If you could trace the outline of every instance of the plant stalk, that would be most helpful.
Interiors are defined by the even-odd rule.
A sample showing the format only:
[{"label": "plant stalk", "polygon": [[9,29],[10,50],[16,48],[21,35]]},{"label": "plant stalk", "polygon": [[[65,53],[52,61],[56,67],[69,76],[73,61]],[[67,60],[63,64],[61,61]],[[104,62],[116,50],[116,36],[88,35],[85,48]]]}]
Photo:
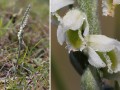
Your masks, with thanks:
[{"label": "plant stalk", "polygon": [[[77,0],[79,7],[79,9],[83,11],[85,13],[86,13],[89,25],[89,28],[90,34],[99,34],[101,33],[99,23],[97,12],[98,6],[98,0]],[[80,83],[81,87],[81,90],[102,90],[102,85],[101,85],[102,83],[100,79],[100,77],[96,68],[89,65],[89,66],[85,71],[81,77],[81,85]]]}]

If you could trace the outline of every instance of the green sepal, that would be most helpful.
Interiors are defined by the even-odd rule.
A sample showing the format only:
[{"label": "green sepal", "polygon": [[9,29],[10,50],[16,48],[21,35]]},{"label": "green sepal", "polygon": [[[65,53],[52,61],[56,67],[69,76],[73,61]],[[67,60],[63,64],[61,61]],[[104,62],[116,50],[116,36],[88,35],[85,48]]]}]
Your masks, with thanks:
[{"label": "green sepal", "polygon": [[82,41],[79,36],[79,30],[73,31],[74,30],[69,30],[65,33],[67,33],[67,37],[69,42],[72,46],[72,47],[76,48],[80,48],[80,47],[82,43]]}]

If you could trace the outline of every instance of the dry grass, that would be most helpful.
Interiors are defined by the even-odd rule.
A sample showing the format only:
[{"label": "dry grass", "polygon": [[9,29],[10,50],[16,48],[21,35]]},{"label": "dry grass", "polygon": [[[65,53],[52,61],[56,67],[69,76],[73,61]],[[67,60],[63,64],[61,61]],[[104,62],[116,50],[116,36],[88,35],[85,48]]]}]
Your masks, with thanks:
[{"label": "dry grass", "polygon": [[[0,50],[0,86],[1,90],[5,89],[8,90],[48,90],[49,86],[48,79],[49,81],[49,59],[48,61],[49,53],[49,42],[48,20],[48,1],[40,0],[42,1],[36,0],[37,1],[33,0],[26,1],[22,0],[18,1],[14,0],[11,0],[11,2],[8,0],[1,0],[0,3]],[[23,41],[21,53],[18,64],[16,65],[18,54],[18,41],[17,34],[19,30],[20,24],[26,8],[29,3],[33,4],[32,5],[32,8],[30,12],[30,16],[28,20],[28,22],[24,30]]]}]

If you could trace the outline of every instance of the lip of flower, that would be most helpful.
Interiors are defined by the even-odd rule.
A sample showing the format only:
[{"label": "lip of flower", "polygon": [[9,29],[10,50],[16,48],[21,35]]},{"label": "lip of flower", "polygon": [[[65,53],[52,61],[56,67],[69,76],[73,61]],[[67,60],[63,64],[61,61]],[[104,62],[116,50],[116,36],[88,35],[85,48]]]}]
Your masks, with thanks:
[{"label": "lip of flower", "polygon": [[55,12],[61,8],[65,7],[66,6],[74,3],[74,0],[51,0],[50,4],[51,8],[51,12]]},{"label": "lip of flower", "polygon": [[[86,15],[84,13],[77,9],[71,9],[73,10],[69,10],[63,18],[62,18],[57,30],[57,36],[58,42],[62,45],[65,40],[67,44],[68,43],[72,45],[76,48],[77,47],[78,49],[78,47],[81,42],[79,41],[81,38],[79,34],[83,33],[83,36],[85,36],[89,34],[89,26],[88,24]],[[74,38],[71,38],[72,37]]]}]

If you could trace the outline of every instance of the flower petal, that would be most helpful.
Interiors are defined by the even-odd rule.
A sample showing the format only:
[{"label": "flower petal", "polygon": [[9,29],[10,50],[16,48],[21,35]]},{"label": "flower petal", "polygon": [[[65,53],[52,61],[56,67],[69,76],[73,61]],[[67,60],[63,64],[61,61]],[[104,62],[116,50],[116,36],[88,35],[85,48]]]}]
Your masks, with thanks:
[{"label": "flower petal", "polygon": [[83,33],[83,36],[85,36],[89,35],[89,25],[87,19],[87,18],[86,16],[85,23],[85,29]]},{"label": "flower petal", "polygon": [[[86,38],[88,42],[88,46],[92,47],[95,51],[106,52],[108,52],[114,49],[115,45],[115,43],[118,44],[118,41],[115,40],[106,36],[102,35],[90,35],[87,37]],[[120,45],[119,44],[119,46],[120,46]]]},{"label": "flower petal", "polygon": [[69,43],[73,48],[78,49],[79,49],[82,44],[82,40],[80,39],[79,35],[78,31],[79,33],[79,30],[75,31],[71,30],[69,30],[66,32],[68,44]]},{"label": "flower petal", "polygon": [[115,55],[114,56],[116,58],[113,58],[113,57],[111,54],[109,55],[112,60],[113,65],[112,63],[112,65],[115,73],[119,72],[120,70],[120,50],[116,48],[114,50]]},{"label": "flower petal", "polygon": [[58,26],[57,33],[57,39],[60,45],[62,45],[65,40],[65,34],[64,30],[65,32],[64,28],[65,29],[61,24]]},{"label": "flower petal", "polygon": [[51,0],[50,4],[51,8],[51,12],[55,12],[61,8],[65,7],[66,6],[74,3],[74,0]]},{"label": "flower petal", "polygon": [[76,30],[80,29],[83,23],[86,18],[86,15],[84,13],[77,9],[73,9],[68,12],[66,14],[63,18],[63,23],[65,27],[67,27],[72,30]]},{"label": "flower petal", "polygon": [[91,65],[97,68],[101,68],[106,66],[106,65],[95,51],[90,47],[88,47],[88,51],[87,52],[89,56],[88,60]]}]

